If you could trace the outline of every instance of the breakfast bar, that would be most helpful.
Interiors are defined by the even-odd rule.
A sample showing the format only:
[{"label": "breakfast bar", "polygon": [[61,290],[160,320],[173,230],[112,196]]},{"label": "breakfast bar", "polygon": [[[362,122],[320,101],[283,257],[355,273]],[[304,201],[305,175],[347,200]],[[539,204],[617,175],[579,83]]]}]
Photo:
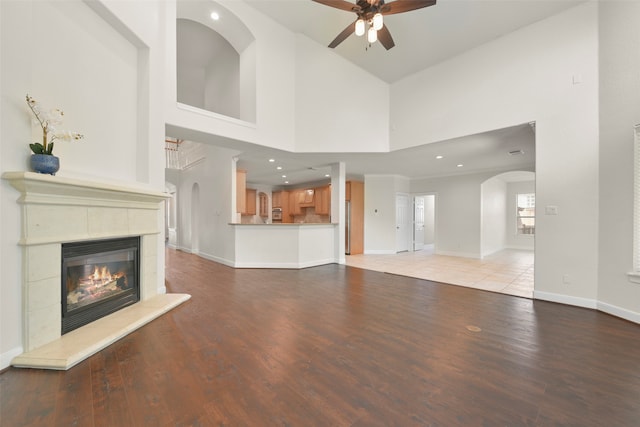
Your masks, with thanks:
[{"label": "breakfast bar", "polygon": [[235,242],[235,268],[288,268],[297,269],[339,262],[336,258],[336,236],[339,224],[327,223],[282,223],[278,224],[230,224],[234,230]]}]

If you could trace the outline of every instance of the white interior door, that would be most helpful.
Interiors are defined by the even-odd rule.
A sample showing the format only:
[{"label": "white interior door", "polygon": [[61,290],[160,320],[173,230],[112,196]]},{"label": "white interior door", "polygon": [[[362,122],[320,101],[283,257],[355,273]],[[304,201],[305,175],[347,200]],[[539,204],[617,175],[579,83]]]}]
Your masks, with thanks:
[{"label": "white interior door", "polygon": [[412,231],[413,229],[412,220],[412,213],[409,204],[409,196],[406,194],[396,194],[396,252],[410,251]]},{"label": "white interior door", "polygon": [[413,250],[416,251],[422,250],[424,246],[425,228],[425,201],[424,197],[419,196],[414,198],[414,217]]}]

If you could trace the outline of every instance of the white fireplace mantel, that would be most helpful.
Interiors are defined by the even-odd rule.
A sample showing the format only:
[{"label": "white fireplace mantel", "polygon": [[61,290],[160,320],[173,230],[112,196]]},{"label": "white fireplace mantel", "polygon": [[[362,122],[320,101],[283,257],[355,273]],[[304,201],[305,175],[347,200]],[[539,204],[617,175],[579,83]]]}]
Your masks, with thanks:
[{"label": "white fireplace mantel", "polygon": [[[168,196],[164,193],[140,188],[25,172],[6,172],[1,176],[20,192],[18,203],[22,205],[22,223],[19,243],[22,247],[23,341],[24,353],[13,360],[12,365],[61,369],[66,369],[158,316],[188,299],[189,295],[178,294],[168,295],[158,293],[158,248],[162,246],[163,215],[162,204]],[[61,244],[68,242],[93,240],[140,235],[140,302],[62,336],[61,330]],[[91,332],[98,323],[100,333]],[[72,354],[58,354],[66,350],[71,350]]]}]

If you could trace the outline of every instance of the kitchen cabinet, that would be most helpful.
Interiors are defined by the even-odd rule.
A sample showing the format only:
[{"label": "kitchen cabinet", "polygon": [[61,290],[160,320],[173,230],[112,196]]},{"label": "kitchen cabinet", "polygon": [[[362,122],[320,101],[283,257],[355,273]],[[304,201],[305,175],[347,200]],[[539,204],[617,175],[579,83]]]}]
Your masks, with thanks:
[{"label": "kitchen cabinet", "polygon": [[255,189],[246,189],[246,201],[245,206],[246,208],[244,212],[241,213],[244,215],[256,215],[256,199],[257,193]]},{"label": "kitchen cabinet", "polygon": [[275,208],[281,208],[283,207],[282,200],[282,193],[284,193],[284,191],[280,191],[278,192],[273,192],[272,195],[272,207]]},{"label": "kitchen cabinet", "polygon": [[319,215],[330,215],[331,211],[331,188],[328,184],[327,186],[319,187],[314,189],[315,195],[315,213]]},{"label": "kitchen cabinet", "polygon": [[296,215],[302,215],[302,209],[300,203],[300,199],[304,197],[302,193],[303,190],[294,190],[289,192],[289,213],[291,216]]},{"label": "kitchen cabinet", "polygon": [[315,205],[315,190],[313,189],[305,189],[300,191],[299,196],[299,201],[300,207],[314,207]]},{"label": "kitchen cabinet", "polygon": [[236,170],[236,212],[242,213],[246,212],[246,170]]},{"label": "kitchen cabinet", "polygon": [[281,191],[280,194],[281,201],[282,217],[282,223],[293,223],[293,218],[290,213],[290,193],[287,191]]},{"label": "kitchen cabinet", "polygon": [[259,205],[259,215],[263,218],[267,218],[269,215],[269,206],[268,197],[264,192],[260,192],[258,195]]},{"label": "kitchen cabinet", "polygon": [[346,247],[349,251],[348,254],[362,254],[364,250],[364,183],[356,181],[348,181],[346,184],[347,191],[345,193],[348,198],[347,201],[348,205],[347,210],[347,231],[346,235],[347,243]]}]

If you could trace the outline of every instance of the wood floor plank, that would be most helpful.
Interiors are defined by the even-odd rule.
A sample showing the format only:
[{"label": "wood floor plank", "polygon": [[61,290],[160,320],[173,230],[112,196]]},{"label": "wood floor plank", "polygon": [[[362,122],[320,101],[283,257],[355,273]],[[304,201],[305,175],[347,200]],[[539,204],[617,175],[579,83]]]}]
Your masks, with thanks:
[{"label": "wood floor plank", "polygon": [[68,371],[61,373],[60,384],[57,394],[56,411],[55,421],[52,425],[85,427],[84,426],[90,427],[94,425],[93,408],[93,400],[89,398],[92,394],[92,382],[85,380],[91,376],[91,367],[89,362],[85,361]]},{"label": "wood floor plank", "polygon": [[127,399],[126,392],[116,356],[118,346],[112,346],[98,353],[89,359],[91,364],[91,375],[86,379],[91,382],[93,408],[94,426],[101,427],[133,425],[133,420],[131,414],[132,410],[137,409],[131,407]]},{"label": "wood floor plank", "polygon": [[234,269],[174,250],[166,250],[166,284],[169,291],[191,293],[192,299],[64,373],[12,368],[0,375],[0,425],[69,426],[418,426],[635,426],[640,418],[640,326],[596,311],[336,265],[296,270]]}]

